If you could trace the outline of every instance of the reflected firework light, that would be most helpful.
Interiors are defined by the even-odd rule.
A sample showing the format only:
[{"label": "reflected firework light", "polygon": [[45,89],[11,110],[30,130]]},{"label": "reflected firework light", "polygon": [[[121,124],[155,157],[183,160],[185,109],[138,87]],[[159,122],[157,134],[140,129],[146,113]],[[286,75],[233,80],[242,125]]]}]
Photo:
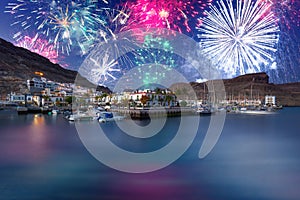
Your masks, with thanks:
[{"label": "reflected firework light", "polygon": [[267,70],[269,66],[273,65],[276,49],[276,45],[279,39],[278,35],[279,29],[276,22],[277,20],[272,12],[269,12],[271,5],[270,3],[261,3],[250,0],[238,0],[234,3],[229,0],[221,0],[215,5],[211,7],[211,11],[207,13],[209,15],[203,19],[202,25],[198,29],[200,33],[198,35],[203,52],[213,61],[224,74],[225,77],[231,77],[247,73],[253,73]]}]

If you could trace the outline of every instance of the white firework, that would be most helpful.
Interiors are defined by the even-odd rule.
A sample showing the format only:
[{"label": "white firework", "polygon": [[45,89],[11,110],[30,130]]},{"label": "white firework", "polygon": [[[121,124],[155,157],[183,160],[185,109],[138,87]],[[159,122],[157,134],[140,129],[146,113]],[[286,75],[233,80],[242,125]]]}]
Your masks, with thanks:
[{"label": "white firework", "polygon": [[90,72],[90,77],[88,77],[93,83],[98,84],[102,84],[108,81],[108,79],[116,80],[117,78],[112,74],[115,72],[120,72],[121,70],[117,68],[114,68],[117,66],[118,62],[117,60],[113,59],[109,59],[109,55],[107,54],[105,54],[103,58],[99,60],[98,58],[97,60],[94,58],[89,58],[92,63],[93,63],[93,67]]},{"label": "white firework", "polygon": [[236,0],[235,4],[230,0],[222,0],[215,5],[211,7],[211,11],[207,13],[207,18],[202,19],[202,25],[198,28],[199,32],[198,36],[200,39],[200,45],[203,52],[225,75],[225,77],[234,77],[232,76],[248,73],[252,73],[267,70],[266,68],[274,62],[274,52],[276,52],[276,45],[279,38],[278,34],[279,30],[276,19],[271,11],[272,4],[269,2],[259,3],[259,1],[243,0]]}]

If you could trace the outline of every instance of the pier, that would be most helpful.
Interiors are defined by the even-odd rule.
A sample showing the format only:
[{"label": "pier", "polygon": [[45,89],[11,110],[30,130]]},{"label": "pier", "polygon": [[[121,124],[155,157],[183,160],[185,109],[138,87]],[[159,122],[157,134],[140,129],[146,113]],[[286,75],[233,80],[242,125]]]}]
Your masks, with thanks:
[{"label": "pier", "polygon": [[189,108],[154,108],[148,109],[150,108],[145,108],[143,109],[111,109],[112,112],[116,112],[122,115],[130,117],[133,119],[146,119],[154,117],[173,117],[185,115],[191,115],[195,113],[195,112],[193,109]]}]

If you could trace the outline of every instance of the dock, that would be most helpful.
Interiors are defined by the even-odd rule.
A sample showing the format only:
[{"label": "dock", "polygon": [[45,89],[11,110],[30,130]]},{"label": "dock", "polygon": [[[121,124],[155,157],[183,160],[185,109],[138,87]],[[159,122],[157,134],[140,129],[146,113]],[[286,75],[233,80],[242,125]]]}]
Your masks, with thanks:
[{"label": "dock", "polygon": [[151,117],[149,116],[158,118],[161,117],[175,117],[185,115],[192,115],[196,112],[193,109],[189,108],[153,108],[149,109],[145,108],[143,109],[111,109],[112,112],[115,112],[121,115],[130,117],[133,119],[147,119]]}]

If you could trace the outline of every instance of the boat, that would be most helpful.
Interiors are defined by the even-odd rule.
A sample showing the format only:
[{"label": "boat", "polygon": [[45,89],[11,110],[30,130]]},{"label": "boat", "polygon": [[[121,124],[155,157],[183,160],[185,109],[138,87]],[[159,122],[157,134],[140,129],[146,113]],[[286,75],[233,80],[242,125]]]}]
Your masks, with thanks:
[{"label": "boat", "polygon": [[100,111],[99,116],[97,120],[101,123],[102,123],[113,121],[117,121],[122,120],[125,118],[122,116],[114,116],[112,112],[101,112]]},{"label": "boat", "polygon": [[17,110],[18,114],[27,114],[28,112],[28,108],[26,107],[17,107]]},{"label": "boat", "polygon": [[249,109],[242,107],[244,108],[240,108],[238,113],[245,114],[261,115],[274,114],[276,113],[271,109]]},{"label": "boat", "polygon": [[52,112],[53,115],[55,115],[59,114],[59,110],[53,109]]},{"label": "boat", "polygon": [[204,116],[208,116],[212,114],[213,113],[211,108],[209,107],[200,107],[196,110],[196,114],[203,115]]},{"label": "boat", "polygon": [[72,114],[66,117],[67,120],[70,121],[92,121],[94,118],[93,117],[83,113],[78,113],[80,114]]}]

